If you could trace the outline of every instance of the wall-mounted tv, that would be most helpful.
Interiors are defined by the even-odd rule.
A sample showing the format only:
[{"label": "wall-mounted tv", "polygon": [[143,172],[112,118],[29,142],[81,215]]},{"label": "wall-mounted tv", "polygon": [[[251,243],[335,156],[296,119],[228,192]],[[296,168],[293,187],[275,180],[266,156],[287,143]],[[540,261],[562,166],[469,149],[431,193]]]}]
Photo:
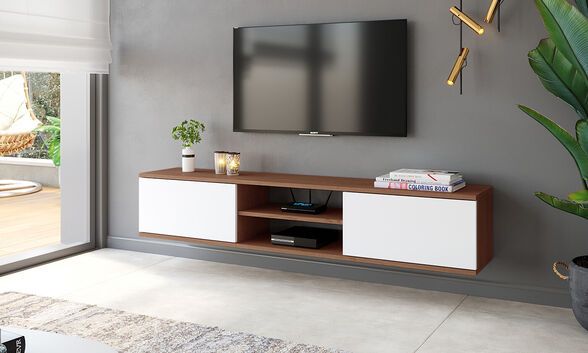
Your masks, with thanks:
[{"label": "wall-mounted tv", "polygon": [[407,21],[403,19],[359,22],[245,27],[234,28],[234,132],[277,132],[307,134],[406,136],[407,124]]}]

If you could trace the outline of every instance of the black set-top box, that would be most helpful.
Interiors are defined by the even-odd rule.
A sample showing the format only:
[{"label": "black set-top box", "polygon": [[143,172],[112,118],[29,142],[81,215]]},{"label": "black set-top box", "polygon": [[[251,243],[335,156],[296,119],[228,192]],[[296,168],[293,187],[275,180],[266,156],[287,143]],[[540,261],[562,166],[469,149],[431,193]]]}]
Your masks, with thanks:
[{"label": "black set-top box", "polygon": [[316,249],[324,246],[339,239],[341,235],[341,231],[336,229],[321,228],[315,227],[295,226],[279,232],[272,232],[271,239],[272,244],[297,247],[312,248]]}]

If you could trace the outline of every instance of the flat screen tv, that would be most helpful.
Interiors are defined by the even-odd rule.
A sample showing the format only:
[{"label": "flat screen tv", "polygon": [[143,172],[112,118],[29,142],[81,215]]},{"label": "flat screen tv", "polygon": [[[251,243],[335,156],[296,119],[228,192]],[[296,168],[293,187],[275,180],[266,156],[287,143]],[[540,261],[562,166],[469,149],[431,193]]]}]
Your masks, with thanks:
[{"label": "flat screen tv", "polygon": [[277,132],[307,134],[346,135],[407,136],[407,23],[404,19],[360,22],[244,27],[234,28],[234,119],[233,130],[239,132]]}]

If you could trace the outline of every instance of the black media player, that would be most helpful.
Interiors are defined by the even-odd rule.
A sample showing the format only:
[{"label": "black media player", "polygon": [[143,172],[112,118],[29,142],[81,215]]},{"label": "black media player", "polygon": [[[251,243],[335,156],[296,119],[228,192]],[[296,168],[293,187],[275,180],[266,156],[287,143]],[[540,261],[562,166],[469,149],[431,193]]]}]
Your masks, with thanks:
[{"label": "black media player", "polygon": [[279,232],[272,232],[271,239],[272,244],[297,247],[312,248],[317,249],[339,239],[342,231],[335,229],[300,226],[294,226]]}]

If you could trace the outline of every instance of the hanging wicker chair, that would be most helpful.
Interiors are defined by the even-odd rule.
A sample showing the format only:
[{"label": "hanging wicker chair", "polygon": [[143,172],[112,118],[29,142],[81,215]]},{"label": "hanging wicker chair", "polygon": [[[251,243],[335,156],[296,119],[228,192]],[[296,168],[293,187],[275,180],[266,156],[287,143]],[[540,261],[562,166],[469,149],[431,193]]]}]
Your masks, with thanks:
[{"label": "hanging wicker chair", "polygon": [[4,135],[0,133],[0,156],[7,155],[15,154],[33,145],[36,135],[33,133],[26,134]]},{"label": "hanging wicker chair", "polygon": [[[14,154],[19,152],[33,145],[36,136],[34,129],[40,125],[41,123],[34,114],[30,100],[26,73],[22,72],[23,86],[25,102],[25,107],[17,107],[17,112],[21,111],[20,119],[32,119],[32,122],[25,122],[26,127],[27,128],[15,131],[10,128],[4,130],[0,130],[0,156]],[[1,101],[4,95],[0,95],[0,99]],[[22,112],[22,109],[26,109],[26,112]],[[17,75],[11,77],[7,79],[13,78]]]},{"label": "hanging wicker chair", "polygon": [[[0,156],[15,154],[33,145],[36,135],[34,131],[41,123],[34,114],[30,100],[26,73],[22,72],[19,77],[16,75],[0,80],[0,102],[7,106],[0,105],[0,147]],[[41,184],[34,182],[14,180],[0,180],[0,198],[30,194],[42,190]],[[19,87],[15,86],[22,86],[24,98],[19,91]],[[8,85],[5,80],[10,80]]]}]

